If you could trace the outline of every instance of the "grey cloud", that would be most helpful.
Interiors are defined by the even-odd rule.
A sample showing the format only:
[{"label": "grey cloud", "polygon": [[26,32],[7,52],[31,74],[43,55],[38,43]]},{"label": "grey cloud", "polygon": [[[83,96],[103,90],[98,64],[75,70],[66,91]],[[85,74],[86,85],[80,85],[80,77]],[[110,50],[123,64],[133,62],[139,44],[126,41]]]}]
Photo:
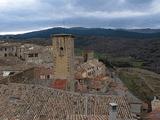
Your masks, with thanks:
[{"label": "grey cloud", "polygon": [[75,1],[73,0],[74,5],[76,5],[76,7],[86,10],[91,11],[108,11],[123,10],[141,10],[148,9],[153,1],[154,0],[126,0],[123,2],[120,1],[122,0],[91,0],[93,1],[89,0],[85,0],[85,2],[81,0],[77,0]]},{"label": "grey cloud", "polygon": [[[25,30],[29,30],[55,26],[61,26],[65,25],[63,23],[67,26],[93,27],[102,27],[106,28],[110,27],[121,28],[148,27],[152,27],[157,28],[160,24],[160,13],[152,13],[152,3],[158,0],[84,0],[86,1],[80,0],[34,0],[37,4],[30,5],[30,7],[23,5],[19,5],[23,7],[21,7],[12,9],[6,8],[2,10],[0,8],[0,32],[14,31]],[[144,13],[144,15],[142,14],[131,17],[127,14],[126,13],[125,17],[121,17],[120,12],[122,11],[130,11],[129,15],[130,14],[139,12],[140,13]],[[110,17],[105,16],[103,15],[110,14]],[[118,13],[116,14],[116,18],[113,13]],[[93,16],[91,15],[96,15],[97,16]],[[159,4],[160,6],[160,1]]]},{"label": "grey cloud", "polygon": [[[65,21],[69,21],[65,23],[68,25],[69,27],[69,25],[73,26],[77,26],[79,25],[85,27],[93,27],[110,28],[159,28],[160,26],[160,18],[159,20],[160,16],[160,15],[155,15],[151,16],[143,17],[127,18],[111,19],[107,19],[93,18],[95,19],[91,18],[80,18],[68,19]],[[156,19],[153,19],[154,18]]]}]

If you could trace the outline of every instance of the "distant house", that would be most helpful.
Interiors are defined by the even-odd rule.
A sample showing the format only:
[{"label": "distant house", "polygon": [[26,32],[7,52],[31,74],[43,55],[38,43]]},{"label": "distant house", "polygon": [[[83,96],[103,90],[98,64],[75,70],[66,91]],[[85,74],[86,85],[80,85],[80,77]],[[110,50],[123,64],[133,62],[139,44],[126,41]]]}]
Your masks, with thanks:
[{"label": "distant house", "polygon": [[12,56],[16,56],[17,54],[17,48],[21,45],[17,43],[0,43],[0,57],[5,57]]},{"label": "distant house", "polygon": [[84,63],[77,67],[76,73],[77,72],[76,74],[77,78],[75,79],[79,79],[79,78],[81,79],[90,78],[92,79],[99,76],[105,76],[106,74],[106,66],[101,62],[96,59],[92,59],[94,60],[90,60]]},{"label": "distant house", "polygon": [[100,91],[104,85],[107,85],[103,83],[105,83],[107,78],[106,75],[107,75],[106,66],[101,62],[96,59],[91,59],[93,60],[88,60],[88,61],[81,64],[76,68],[75,77],[76,81],[77,79],[78,81],[76,85],[77,90],[82,92],[87,91],[90,89],[91,90]]},{"label": "distant house", "polygon": [[43,46],[33,44],[29,44],[15,43],[1,43],[0,46],[0,57],[6,57],[13,56],[18,58],[26,62],[27,63],[32,63],[39,64],[51,62],[53,61],[52,58],[53,60],[52,54],[52,50],[50,46],[45,47]]},{"label": "distant house", "polygon": [[159,110],[160,110],[160,100],[155,97],[154,98],[151,102],[152,110],[152,111]]},{"label": "distant house", "polygon": [[19,71],[18,73],[8,76],[7,76],[3,79],[0,81],[0,83],[18,83],[33,84],[41,85],[46,86],[50,86],[51,82],[52,84],[53,78],[53,68],[51,67],[47,68],[49,67],[44,67],[40,66],[42,67],[31,67],[23,71]]}]

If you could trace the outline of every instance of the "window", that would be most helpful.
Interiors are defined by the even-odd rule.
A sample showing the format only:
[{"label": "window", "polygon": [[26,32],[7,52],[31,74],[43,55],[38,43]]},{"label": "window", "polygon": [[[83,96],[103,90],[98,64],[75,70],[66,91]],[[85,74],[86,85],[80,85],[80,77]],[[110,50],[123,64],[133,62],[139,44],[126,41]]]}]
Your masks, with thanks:
[{"label": "window", "polygon": [[40,75],[40,79],[45,79],[45,76],[44,75]]},{"label": "window", "polygon": [[63,47],[60,47],[60,50],[63,51]]},{"label": "window", "polygon": [[33,57],[33,54],[28,54],[28,57]]},{"label": "window", "polygon": [[60,47],[60,56],[63,56],[64,53],[63,52],[64,48],[62,47]]},{"label": "window", "polygon": [[91,72],[88,72],[88,76],[91,76]]},{"label": "window", "polygon": [[50,75],[47,75],[47,79],[50,79]]},{"label": "window", "polygon": [[38,53],[35,53],[35,57],[38,57]]},{"label": "window", "polygon": [[70,70],[70,67],[68,65],[67,69],[69,73]]}]

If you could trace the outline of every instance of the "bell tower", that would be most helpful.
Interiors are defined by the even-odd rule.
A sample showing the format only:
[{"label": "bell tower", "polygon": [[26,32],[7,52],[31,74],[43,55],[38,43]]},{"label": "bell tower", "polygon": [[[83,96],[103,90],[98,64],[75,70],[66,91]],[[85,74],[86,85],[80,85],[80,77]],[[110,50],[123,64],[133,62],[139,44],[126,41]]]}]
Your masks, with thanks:
[{"label": "bell tower", "polygon": [[54,72],[53,70],[54,74],[54,81],[63,80],[65,81],[66,85],[65,84],[65,89],[72,89],[74,86],[73,82],[74,80],[74,36],[73,36],[69,34],[56,34],[52,36],[53,48],[53,56],[54,68],[53,66]]}]

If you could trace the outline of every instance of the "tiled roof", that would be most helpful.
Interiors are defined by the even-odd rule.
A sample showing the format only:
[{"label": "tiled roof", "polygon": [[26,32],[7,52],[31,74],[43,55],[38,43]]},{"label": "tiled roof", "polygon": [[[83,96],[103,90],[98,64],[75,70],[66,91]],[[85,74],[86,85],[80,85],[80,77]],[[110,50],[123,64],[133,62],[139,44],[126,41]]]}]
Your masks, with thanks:
[{"label": "tiled roof", "polygon": [[96,120],[107,120],[103,118],[107,117],[109,113],[108,109],[109,107],[109,103],[114,102],[118,104],[118,114],[117,119],[124,120],[132,120],[132,118],[129,106],[125,98],[126,97],[110,96],[102,95],[82,94],[60,90],[53,89],[35,85],[16,84],[2,85],[1,83],[0,88],[0,120],[7,120],[5,119],[14,120],[18,119],[21,120],[67,120],[67,116],[68,117],[74,118],[69,120],[86,120],[85,117],[89,118],[91,117]]},{"label": "tiled roof", "polygon": [[69,115],[71,116],[67,116],[67,120],[108,120],[108,116],[106,115]]}]

